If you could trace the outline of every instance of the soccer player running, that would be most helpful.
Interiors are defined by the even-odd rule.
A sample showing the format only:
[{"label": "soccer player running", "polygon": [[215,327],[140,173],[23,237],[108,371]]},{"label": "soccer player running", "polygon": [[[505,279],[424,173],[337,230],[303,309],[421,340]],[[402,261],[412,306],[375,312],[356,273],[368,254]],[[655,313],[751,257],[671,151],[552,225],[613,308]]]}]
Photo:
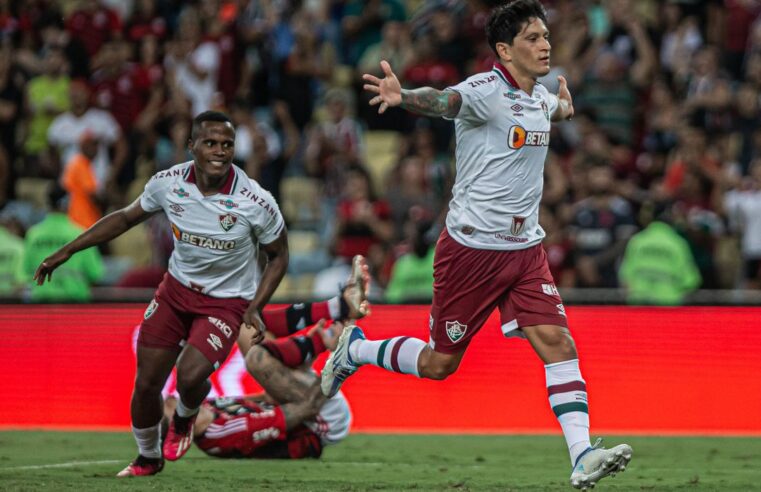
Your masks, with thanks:
[{"label": "soccer player running", "polygon": [[[42,262],[33,276],[39,285],[50,278],[56,269],[78,251],[111,240],[161,210],[169,218],[174,236],[174,247],[167,274],[145,312],[137,342],[137,370],[131,404],[132,425],[139,452],[138,457],[116,476],[122,477],[152,475],[162,471],[164,459],[176,460],[184,455],[192,442],[192,427],[200,406],[210,389],[209,377],[227,357],[241,330],[250,336],[250,344],[262,342],[264,327],[260,313],[286,272],[288,261],[287,233],[283,218],[272,196],[233,164],[235,131],[230,119],[223,113],[208,111],[195,116],[188,146],[194,160],[176,165],[153,176],[140,198],[126,207],[109,214]],[[159,426],[163,413],[161,391],[175,364],[177,368],[177,388],[179,400],[162,449]],[[256,262],[260,246],[269,260],[262,270]]]},{"label": "soccer player running", "polygon": [[[370,277],[363,257],[354,256],[351,273],[339,296],[323,302],[298,304],[282,308],[267,308],[261,313],[268,328],[264,342],[251,346],[242,334],[238,345],[245,354],[247,370],[266,392],[256,395],[210,399],[203,402],[193,429],[194,441],[200,449],[211,456],[223,458],[289,459],[316,458],[320,456],[324,446],[336,444],[348,435],[351,419],[351,411],[345,398],[340,391],[329,399],[321,393],[319,376],[311,369],[312,362],[323,352],[335,350],[339,336],[347,323],[365,316],[369,313],[368,293]],[[176,407],[176,399],[170,397],[165,401],[164,410],[166,419],[171,419]],[[323,316],[305,336],[293,333],[316,323],[315,314]],[[325,319],[339,320],[327,328]],[[276,333],[291,333],[278,339]]]},{"label": "soccer player running", "polygon": [[550,121],[569,119],[573,114],[572,100],[565,78],[559,77],[559,94],[553,95],[536,80],[550,71],[550,44],[544,7],[536,0],[518,0],[494,9],[487,24],[486,35],[497,59],[492,71],[475,75],[443,92],[428,87],[404,91],[387,61],[380,61],[385,78],[364,74],[365,89],[376,94],[370,101],[382,113],[394,105],[426,116],[439,116],[456,121],[456,176],[445,227],[436,245],[429,343],[408,336],[376,341],[367,340],[359,327],[346,328],[322,375],[322,391],[329,396],[362,364],[372,364],[391,371],[440,380],[455,372],[469,343],[495,308],[500,310],[502,334],[525,336],[544,363],[550,404],[561,425],[568,446],[572,464],[571,485],[576,488],[591,488],[602,478],[625,469],[633,450],[625,443],[608,450],[590,443],[586,386],[579,369],[578,356],[567,323],[564,307],[553,281],[541,242],[545,234],[537,220],[542,191],[544,162],[549,142]]}]

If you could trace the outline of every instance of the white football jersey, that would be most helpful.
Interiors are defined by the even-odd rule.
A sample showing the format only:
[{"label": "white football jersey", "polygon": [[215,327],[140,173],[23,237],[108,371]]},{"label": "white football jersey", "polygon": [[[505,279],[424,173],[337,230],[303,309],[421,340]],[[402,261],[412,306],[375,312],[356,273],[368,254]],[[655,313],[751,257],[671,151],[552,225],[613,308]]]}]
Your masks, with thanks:
[{"label": "white football jersey", "polygon": [[141,207],[148,213],[162,209],[170,221],[174,238],[174,250],[169,261],[169,273],[184,285],[212,297],[225,298],[241,297],[249,300],[254,297],[259,281],[260,272],[257,263],[258,245],[271,243],[277,239],[284,227],[284,220],[272,196],[242,170],[233,165],[222,191],[205,197],[196,186],[194,164],[191,160],[155,174],[147,184],[140,200]]},{"label": "white football jersey", "polygon": [[462,106],[455,118],[456,142],[456,177],[446,221],[449,234],[460,243],[469,247],[494,250],[524,249],[541,242],[545,234],[538,222],[538,211],[542,194],[544,163],[548,150],[550,131],[550,119],[558,105],[558,98],[537,82],[531,95],[521,90],[504,66],[497,62],[491,72],[480,73],[448,89],[456,91],[462,95]]}]

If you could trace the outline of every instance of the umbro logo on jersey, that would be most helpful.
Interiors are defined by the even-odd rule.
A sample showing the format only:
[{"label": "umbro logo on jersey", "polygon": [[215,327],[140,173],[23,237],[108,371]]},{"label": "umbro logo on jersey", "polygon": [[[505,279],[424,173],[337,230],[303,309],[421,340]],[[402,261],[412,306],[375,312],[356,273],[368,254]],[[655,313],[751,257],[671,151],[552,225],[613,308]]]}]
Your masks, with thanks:
[{"label": "umbro logo on jersey", "polygon": [[219,221],[220,225],[225,232],[229,231],[237,222],[237,216],[229,213],[227,214],[219,216]]},{"label": "umbro logo on jersey", "polygon": [[519,113],[525,109],[521,105],[516,103],[510,107],[514,112]]},{"label": "umbro logo on jersey", "polygon": [[508,136],[508,146],[512,149],[519,149],[525,146],[549,146],[550,134],[548,131],[527,131],[520,126],[514,125],[509,129]]},{"label": "umbro logo on jersey", "polygon": [[178,204],[172,204],[168,206],[173,212],[179,216],[179,214],[185,210],[183,207]]}]

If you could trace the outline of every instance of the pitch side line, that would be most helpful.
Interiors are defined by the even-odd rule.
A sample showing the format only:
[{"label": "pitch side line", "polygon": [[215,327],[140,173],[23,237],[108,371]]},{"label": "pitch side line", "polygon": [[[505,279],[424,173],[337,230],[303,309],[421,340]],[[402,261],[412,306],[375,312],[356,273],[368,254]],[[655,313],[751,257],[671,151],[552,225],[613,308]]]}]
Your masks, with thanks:
[{"label": "pitch side line", "polygon": [[0,472],[4,471],[19,470],[32,470],[54,468],[66,468],[87,465],[113,464],[123,462],[123,460],[99,460],[97,461],[75,461],[63,463],[39,465],[18,466],[12,467],[0,467]]}]

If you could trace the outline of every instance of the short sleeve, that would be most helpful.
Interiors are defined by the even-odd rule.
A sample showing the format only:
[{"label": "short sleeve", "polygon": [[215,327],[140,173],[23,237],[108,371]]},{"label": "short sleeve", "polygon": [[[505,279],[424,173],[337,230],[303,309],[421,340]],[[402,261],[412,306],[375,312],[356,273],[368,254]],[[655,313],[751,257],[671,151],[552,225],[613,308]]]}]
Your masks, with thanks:
[{"label": "short sleeve", "polygon": [[154,212],[163,209],[164,197],[165,197],[164,188],[164,183],[154,175],[146,185],[140,199],[140,206],[147,212]]},{"label": "short sleeve", "polygon": [[259,243],[265,245],[272,243],[278,238],[284,227],[284,220],[279,208],[271,194],[262,189],[262,197],[265,203],[264,210],[260,215],[258,220],[253,225],[254,232]]},{"label": "short sleeve", "polygon": [[548,111],[551,116],[555,113],[559,105],[559,101],[557,96],[547,91],[545,98],[548,106]]},{"label": "short sleeve", "polygon": [[462,103],[459,113],[453,119],[457,119],[462,120],[472,125],[480,125],[491,119],[493,104],[490,97],[494,90],[492,84],[472,86],[480,81],[473,81],[472,78],[455,85],[447,88],[446,90],[458,92],[462,98]]}]

